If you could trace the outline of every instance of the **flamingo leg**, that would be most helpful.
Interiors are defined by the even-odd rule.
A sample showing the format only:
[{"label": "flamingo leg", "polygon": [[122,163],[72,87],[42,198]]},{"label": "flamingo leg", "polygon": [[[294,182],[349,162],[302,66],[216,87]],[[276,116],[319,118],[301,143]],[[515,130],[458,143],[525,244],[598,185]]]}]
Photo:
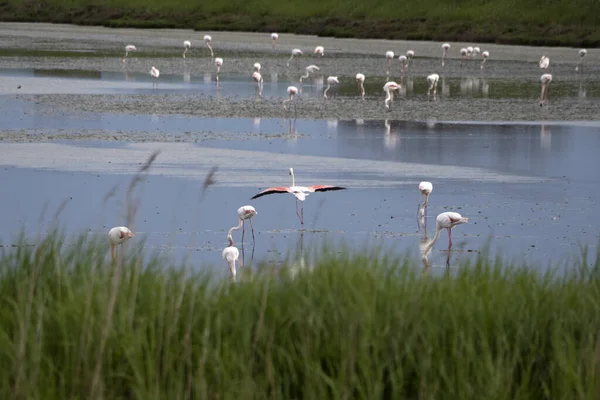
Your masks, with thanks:
[{"label": "flamingo leg", "polygon": [[252,233],[253,241],[253,246],[255,242],[255,237],[253,227],[251,220],[251,219],[249,220],[250,224]]},{"label": "flamingo leg", "polygon": [[452,228],[447,228],[448,232],[449,240],[449,245],[448,250],[450,250],[452,246],[451,229]]},{"label": "flamingo leg", "polygon": [[298,209],[298,201],[296,198],[296,213],[301,222],[302,225],[303,223],[303,222]]},{"label": "flamingo leg", "polygon": [[117,255],[116,252],[116,246],[115,244],[111,244],[111,257],[113,262],[116,262]]},{"label": "flamingo leg", "polygon": [[304,213],[304,202],[302,202],[301,213],[301,225],[304,225],[303,217]]},{"label": "flamingo leg", "polygon": [[242,248],[243,246],[244,239],[245,229],[245,224],[243,219],[242,222]]}]

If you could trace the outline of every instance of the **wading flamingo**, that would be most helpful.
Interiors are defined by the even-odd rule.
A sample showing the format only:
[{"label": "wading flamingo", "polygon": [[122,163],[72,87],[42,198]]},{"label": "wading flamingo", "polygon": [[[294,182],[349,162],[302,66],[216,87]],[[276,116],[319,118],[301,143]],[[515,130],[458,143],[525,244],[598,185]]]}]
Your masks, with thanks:
[{"label": "wading flamingo", "polygon": [[447,229],[449,238],[449,245],[448,250],[450,250],[452,246],[451,230],[456,226],[462,224],[467,223],[469,218],[463,217],[459,213],[455,212],[445,212],[438,215],[436,219],[436,232],[434,237],[430,243],[424,248],[423,255],[424,261],[426,261],[426,255],[433,246],[439,237],[440,233],[442,229]]},{"label": "wading flamingo", "polygon": [[400,90],[402,86],[393,81],[390,81],[385,84],[383,88],[384,92],[386,92],[385,106],[388,111],[391,111],[390,106],[390,102],[393,101],[393,91],[396,90]]},{"label": "wading flamingo", "polygon": [[184,47],[183,58],[186,58],[186,55],[189,50],[191,46],[191,42],[188,40],[187,40],[183,42]]},{"label": "wading flamingo", "polygon": [[451,46],[449,43],[445,43],[441,46],[443,51],[442,58],[442,67],[444,67],[445,63],[445,58],[446,60],[447,53]]},{"label": "wading flamingo", "polygon": [[153,88],[158,86],[158,79],[160,75],[160,73],[158,69],[153,66],[152,65],[150,72],[148,73],[152,76],[153,80]]},{"label": "wading flamingo", "polygon": [[392,51],[387,51],[385,54],[385,56],[387,60],[386,76],[389,78],[391,66],[391,63],[394,58],[394,52]]},{"label": "wading flamingo", "polygon": [[327,91],[333,86],[339,84],[339,82],[338,77],[333,76],[329,76],[327,79],[328,86],[327,87],[324,91],[324,98],[327,99],[328,99],[327,95]]},{"label": "wading flamingo", "polygon": [[260,72],[261,68],[261,64],[257,62],[258,63],[254,63],[253,67],[254,67],[255,72]]},{"label": "wading flamingo", "polygon": [[410,62],[413,58],[415,53],[414,52],[413,50],[408,50],[406,54],[407,60],[407,68],[410,63]]},{"label": "wading flamingo", "polygon": [[274,49],[276,45],[276,41],[278,40],[279,36],[277,33],[271,33],[270,38],[271,36],[272,44],[272,48]]},{"label": "wading flamingo", "polygon": [[398,59],[401,64],[401,76],[403,79],[405,71],[408,66],[408,58],[404,55],[400,55],[398,58]]},{"label": "wading flamingo", "polygon": [[134,233],[128,228],[124,226],[116,227],[109,230],[108,234],[111,251],[112,262],[116,261],[117,254],[116,245],[122,245],[131,238],[134,237]]},{"label": "wading flamingo", "polygon": [[229,241],[229,246],[225,248],[222,252],[222,257],[227,263],[229,267],[230,273],[231,278],[235,281],[236,275],[236,263],[239,257],[239,250],[234,246],[234,242],[231,234],[233,230],[240,228],[241,222],[237,227],[233,227],[229,230],[227,238]]},{"label": "wading flamingo", "polygon": [[427,181],[424,181],[419,184],[419,188],[420,196],[423,195],[425,196],[425,200],[423,204],[424,207],[427,207],[428,203],[428,198],[432,191],[432,183]]},{"label": "wading flamingo", "polygon": [[243,243],[244,239],[245,229],[244,220],[248,220],[250,224],[252,235],[254,245],[255,239],[254,232],[251,220],[253,216],[257,214],[257,212],[254,207],[250,205],[246,205],[239,208],[237,211],[238,216],[240,221],[240,225],[242,229],[242,249],[243,247]]},{"label": "wading flamingo", "polygon": [[215,57],[214,56],[213,50],[210,44],[212,41],[212,37],[209,35],[204,35],[203,39],[206,45],[209,49],[211,54],[211,59]]},{"label": "wading flamingo", "polygon": [[480,54],[481,51],[479,47],[474,47],[473,50],[473,54],[472,56],[474,57]]},{"label": "wading flamingo", "polygon": [[548,101],[548,87],[550,83],[552,80],[552,75],[550,74],[543,74],[540,78],[541,83],[541,87],[540,106],[541,106]]},{"label": "wading flamingo", "polygon": [[365,75],[361,73],[357,73],[356,76],[356,80],[358,84],[358,88],[361,95],[361,97],[364,101],[365,92],[364,85],[365,78]]},{"label": "wading flamingo", "polygon": [[257,96],[261,98],[262,98],[263,80],[262,76],[261,75],[259,72],[255,72],[252,74],[252,78],[257,84]]},{"label": "wading flamingo", "polygon": [[318,66],[314,65],[310,65],[305,68],[305,74],[301,76],[299,80],[302,87],[303,78],[304,79],[308,78],[310,74],[320,70]]},{"label": "wading flamingo", "polygon": [[219,84],[219,80],[220,68],[221,67],[223,63],[223,59],[219,57],[217,58],[215,58],[214,62],[216,66],[216,77],[217,85]]},{"label": "wading flamingo", "polygon": [[128,57],[129,52],[136,51],[137,51],[137,49],[135,45],[126,45],[125,47],[125,51],[126,51],[124,56],[122,60],[122,62],[125,62],[127,57]]},{"label": "wading flamingo", "polygon": [[299,67],[299,57],[304,54],[303,53],[300,49],[296,48],[292,50],[291,56],[287,63],[288,68],[291,61],[293,60],[295,56],[296,60],[296,66]]},{"label": "wading flamingo", "polygon": [[[251,198],[255,199],[268,194],[285,193],[290,193],[294,195],[296,199],[296,213],[299,218],[302,226],[304,225],[303,216],[305,198],[311,193],[328,191],[341,190],[347,189],[344,187],[325,185],[314,185],[305,187],[303,186],[296,186],[295,183],[293,168],[289,168],[289,173],[292,178],[292,185],[289,187],[272,187],[264,190]],[[302,202],[301,212],[298,211],[298,199]]]},{"label": "wading flamingo", "polygon": [[439,79],[439,75],[434,73],[435,74],[432,74],[427,77],[427,81],[429,84],[428,95],[430,94],[433,89],[433,93],[434,97],[435,97],[437,90],[437,86]]},{"label": "wading flamingo", "polygon": [[539,63],[539,65],[540,69],[546,69],[549,67],[550,59],[544,55],[540,58]]},{"label": "wading flamingo", "polygon": [[289,94],[289,99],[285,99],[282,103],[284,110],[288,110],[285,105],[286,102],[292,102],[293,100],[294,108],[294,118],[296,115],[296,103],[295,96],[297,95],[298,91],[297,87],[293,86],[289,86],[287,89],[287,93]]},{"label": "wading flamingo", "polygon": [[467,57],[468,53],[467,48],[461,48],[460,50],[461,58],[461,62],[460,66],[462,67],[465,59]]},{"label": "wading flamingo", "polygon": [[582,49],[578,52],[580,59],[575,69],[575,71],[579,71],[579,70],[583,71],[583,60],[587,53],[587,51],[586,49]]},{"label": "wading flamingo", "polygon": [[474,49],[472,46],[469,46],[466,48],[467,52],[467,58],[470,59],[472,58]]},{"label": "wading flamingo", "polygon": [[481,63],[480,69],[484,70],[484,65],[489,56],[489,52],[488,51],[484,51],[482,54],[483,59]]},{"label": "wading flamingo", "polygon": [[324,47],[322,46],[318,46],[314,49],[314,53],[318,58],[322,58],[320,57],[324,56]]}]

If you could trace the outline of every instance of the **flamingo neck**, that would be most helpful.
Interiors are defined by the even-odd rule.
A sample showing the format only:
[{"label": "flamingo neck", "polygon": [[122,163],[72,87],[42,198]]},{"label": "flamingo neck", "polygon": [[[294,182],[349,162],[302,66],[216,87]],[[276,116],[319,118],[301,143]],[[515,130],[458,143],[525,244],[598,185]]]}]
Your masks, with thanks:
[{"label": "flamingo neck", "polygon": [[428,253],[433,246],[435,242],[436,242],[440,235],[442,228],[440,225],[437,225],[436,229],[436,233],[434,237],[431,242],[428,243],[424,250],[423,255],[424,257]]},{"label": "flamingo neck", "polygon": [[235,226],[229,229],[227,237],[230,242],[230,246],[232,246],[233,245],[232,232],[234,230],[240,229],[242,227],[243,221],[240,217],[238,226]]},{"label": "flamingo neck", "polygon": [[293,171],[291,172],[292,180],[292,187],[295,186],[295,179]]}]

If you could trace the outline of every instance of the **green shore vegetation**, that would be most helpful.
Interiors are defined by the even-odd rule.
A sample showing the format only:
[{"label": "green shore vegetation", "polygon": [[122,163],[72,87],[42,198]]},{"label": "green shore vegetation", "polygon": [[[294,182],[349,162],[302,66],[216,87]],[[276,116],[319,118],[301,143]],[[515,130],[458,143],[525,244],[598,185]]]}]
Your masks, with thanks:
[{"label": "green shore vegetation", "polygon": [[392,0],[372,2],[317,0],[297,0],[285,1],[263,0],[194,1],[174,0],[105,0],[101,1],[79,0],[5,0],[0,2],[0,20],[7,21],[68,23],[83,25],[101,25],[113,27],[158,28],[184,28],[202,30],[248,31],[311,34],[323,36],[420,40],[461,41],[508,44],[595,47],[600,46],[600,6],[597,0],[548,0],[541,2],[533,0],[425,0],[413,2],[399,2]]}]

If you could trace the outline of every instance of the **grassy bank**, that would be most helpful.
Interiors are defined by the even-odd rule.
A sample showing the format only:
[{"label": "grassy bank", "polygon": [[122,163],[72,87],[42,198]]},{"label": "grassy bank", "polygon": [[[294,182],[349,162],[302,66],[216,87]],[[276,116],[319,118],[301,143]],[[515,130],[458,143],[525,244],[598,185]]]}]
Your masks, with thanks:
[{"label": "grassy bank", "polygon": [[358,256],[343,259],[324,253],[312,271],[294,276],[255,273],[237,284],[170,265],[163,259],[144,260],[139,249],[128,248],[129,258],[113,266],[106,262],[107,244],[83,238],[75,245],[63,248],[61,235],[53,235],[34,247],[14,247],[0,256],[0,398],[27,399],[105,398],[110,399],[325,399],[417,398],[428,399],[597,399],[600,394],[600,282],[581,269],[566,277],[540,276],[528,269],[505,269],[482,262],[462,268],[457,276],[433,277],[396,260]]},{"label": "grassy bank", "polygon": [[2,0],[0,4],[0,20],[7,21],[47,22],[149,28],[195,28],[199,30],[271,31],[344,37],[491,42],[509,44],[599,47],[600,43],[600,9],[596,0],[559,0],[542,2],[531,0],[507,0],[503,1],[469,0],[458,1],[432,0],[399,3],[393,0],[371,2],[320,0],[300,0],[282,1],[266,0],[194,1],[174,0],[170,2],[159,0],[109,0],[105,1],[73,0]]}]

